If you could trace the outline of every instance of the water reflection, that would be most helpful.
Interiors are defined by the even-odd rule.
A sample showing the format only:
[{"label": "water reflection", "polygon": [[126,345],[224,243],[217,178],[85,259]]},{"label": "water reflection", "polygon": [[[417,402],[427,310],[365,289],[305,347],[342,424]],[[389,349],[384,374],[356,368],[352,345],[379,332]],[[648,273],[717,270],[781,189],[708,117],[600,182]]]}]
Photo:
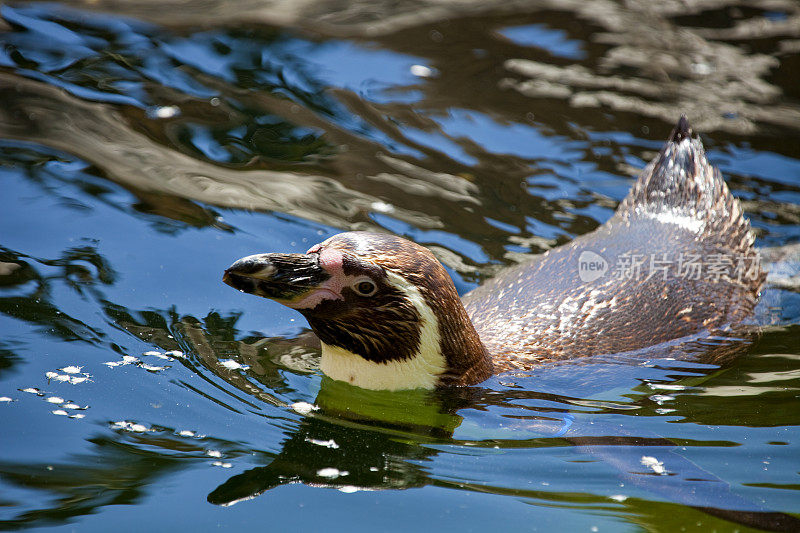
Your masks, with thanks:
[{"label": "water reflection", "polygon": [[[0,312],[17,320],[38,324],[42,334],[55,336],[65,341],[100,342],[104,336],[103,332],[77,319],[66,314],[50,302],[53,281],[58,280],[81,297],[86,297],[89,291],[96,297],[94,285],[98,283],[107,284],[113,283],[114,274],[107,262],[90,246],[66,249],[58,259],[37,259],[0,246],[0,259],[5,265],[5,275],[1,276],[5,296],[0,299]],[[38,263],[41,268],[51,271],[47,274],[38,271],[33,262]]]},{"label": "water reflection", "polygon": [[[540,251],[591,229],[603,218],[597,207],[612,207],[627,189],[624,180],[595,179],[629,170],[615,162],[620,150],[601,135],[591,142],[545,142],[553,136],[538,133],[541,119],[557,132],[581,138],[582,131],[605,127],[606,120],[586,111],[579,126],[560,123],[555,114],[572,115],[549,97],[545,106],[511,96],[507,90],[494,85],[476,88],[475,82],[495,82],[489,71],[496,66],[546,64],[558,82],[569,87],[570,102],[600,97],[559,72],[551,58],[485,34],[485,27],[508,27],[512,19],[499,15],[494,22],[459,19],[459,28],[448,27],[447,36],[463,34],[486,40],[479,45],[449,39],[447,49],[458,61],[439,65],[442,46],[424,37],[425,27],[380,38],[380,45],[408,55],[386,56],[384,52],[333,41],[318,43],[274,30],[216,30],[177,37],[146,24],[103,17],[87,19],[74,12],[7,8],[7,20],[24,31],[8,33],[7,65],[20,75],[34,78],[30,67],[53,74],[47,82],[65,88],[80,100],[14,77],[6,78],[7,96],[16,112],[5,119],[5,135],[65,148],[98,165],[108,177],[155,201],[152,193],[168,193],[158,213],[193,211],[180,198],[212,205],[288,212],[343,229],[374,228],[387,215],[418,228],[442,227],[481,243],[494,258],[513,262],[522,249]],[[646,73],[636,86],[652,89],[666,124],[693,105],[693,122],[721,106],[700,100],[704,95],[724,94],[730,104],[735,96],[723,87],[665,88],[663,80],[654,85],[645,62],[637,67]],[[420,61],[436,66],[439,74],[420,82],[399,72],[369,91],[355,83],[353,71],[373,59],[381,60],[385,72]],[[744,58],[725,60],[726,71],[703,83],[724,83],[737,87],[764,87],[763,71],[738,67]],[[531,187],[528,195],[519,195],[520,184],[533,176],[579,184],[568,198],[554,203]],[[638,16],[635,5],[628,10],[598,10],[592,15],[619,31],[630,26],[620,20]],[[66,26],[56,51],[39,50],[29,34]],[[483,49],[482,70],[470,69],[470,93],[457,90],[465,83],[455,67],[467,59],[473,64],[472,49]],[[620,48],[647,49],[640,40],[653,39],[654,47],[668,36],[655,30],[638,32],[636,39]],[[423,91],[425,97],[411,105],[393,97],[404,90]],[[489,217],[510,230],[503,248],[492,242],[498,226]],[[566,25],[563,15],[546,12],[536,14],[555,26]],[[610,84],[602,95],[616,98],[634,90]],[[80,137],[69,143],[53,124],[74,124],[69,133]],[[741,127],[735,120],[723,119],[724,127],[738,134],[755,131]],[[84,99],[130,105],[117,108],[85,104]],[[668,128],[648,122],[646,109],[638,119],[644,129]],[[462,257],[455,266],[465,274],[476,267]],[[712,131],[718,119],[709,118],[698,129]],[[537,109],[539,119],[508,108]],[[599,47],[585,63],[597,62],[606,47]],[[87,76],[86,60],[104,76]],[[159,119],[160,108],[175,109],[176,115]],[[123,92],[134,101],[118,102],[113,95]],[[686,95],[667,105],[664,94]],[[769,147],[781,150],[781,141],[770,136]],[[775,113],[775,106],[765,104],[759,113]],[[509,118],[516,127],[495,127]],[[537,83],[554,83],[538,72]],[[704,47],[700,38],[681,41]],[[736,76],[754,76],[761,81],[738,80]],[[776,113],[783,119],[792,115],[784,108]],[[538,212],[534,224],[524,214]],[[160,21],[169,19],[167,5]],[[623,51],[613,57],[631,58]],[[632,36],[618,34],[620,42]]]},{"label": "water reflection", "polygon": [[[14,489],[15,496],[20,494],[28,496],[12,502],[17,512],[13,518],[0,520],[0,528],[13,530],[60,525],[109,505],[136,505],[148,494],[150,485],[181,467],[180,459],[161,452],[150,443],[150,451],[137,444],[101,436],[91,439],[96,452],[87,456],[72,457],[70,463],[56,464],[50,462],[35,464],[23,464],[6,461],[0,462],[0,478]],[[43,493],[48,495],[50,501],[44,501]]]},{"label": "water reflection", "polygon": [[[209,502],[227,506],[253,498],[282,485],[298,483],[348,492],[413,488],[432,484],[465,490],[502,494],[552,502],[572,502],[575,495],[558,493],[558,487],[545,491],[510,489],[507,477],[504,486],[493,486],[476,460],[498,455],[499,451],[572,447],[576,453],[616,468],[622,494],[611,495],[609,499],[622,504],[639,491],[688,505],[735,522],[772,530],[790,530],[799,524],[793,517],[776,513],[731,491],[729,484],[683,457],[679,450],[688,447],[736,447],[734,442],[681,440],[680,444],[659,436],[628,433],[626,426],[579,415],[579,420],[556,406],[568,403],[584,406],[583,414],[602,412],[641,415],[673,397],[650,395],[654,390],[644,387],[647,395],[624,404],[613,402],[587,402],[552,394],[471,389],[456,391],[393,393],[366,391],[325,379],[314,407],[307,407],[306,416],[282,444],[280,453],[267,459],[268,464],[237,474],[208,494]],[[492,420],[496,423],[489,439],[451,438],[465,419],[455,413],[473,411],[513,411]],[[428,467],[441,453],[462,455],[471,459],[461,462],[456,480],[478,477],[482,482],[451,481],[448,476]],[[704,380],[695,368],[664,368],[672,373],[692,375],[693,386],[661,383],[670,391],[699,389]],[[556,371],[553,383],[568,381]],[[673,412],[677,421],[681,416],[680,409],[663,410]],[[509,440],[500,437],[508,430]]]}]

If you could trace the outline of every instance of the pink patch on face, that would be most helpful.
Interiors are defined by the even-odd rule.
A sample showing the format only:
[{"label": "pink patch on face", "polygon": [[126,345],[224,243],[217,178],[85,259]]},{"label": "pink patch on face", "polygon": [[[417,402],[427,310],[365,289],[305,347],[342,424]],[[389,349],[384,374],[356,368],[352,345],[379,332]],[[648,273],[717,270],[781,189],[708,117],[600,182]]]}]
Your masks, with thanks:
[{"label": "pink patch on face", "polygon": [[342,268],[343,256],[342,252],[336,249],[327,248],[319,252],[319,265],[328,272],[331,276],[336,277],[341,276],[343,272]]},{"label": "pink patch on face", "polygon": [[318,306],[323,300],[337,300],[342,299],[341,295],[327,288],[323,286],[313,290],[299,301],[285,304],[289,307],[297,310],[312,309]]},{"label": "pink patch on face", "polygon": [[342,300],[341,292],[347,281],[342,268],[343,255],[340,250],[328,248],[322,249],[322,243],[312,247],[307,253],[319,253],[319,264],[331,277],[300,300],[286,305],[292,308],[297,309],[312,309],[318,305],[324,300]]}]

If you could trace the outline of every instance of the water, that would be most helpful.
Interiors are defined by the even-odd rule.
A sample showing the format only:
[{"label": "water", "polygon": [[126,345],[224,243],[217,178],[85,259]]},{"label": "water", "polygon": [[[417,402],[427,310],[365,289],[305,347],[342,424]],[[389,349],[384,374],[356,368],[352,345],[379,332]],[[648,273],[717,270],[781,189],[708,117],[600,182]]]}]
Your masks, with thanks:
[{"label": "water", "polygon": [[335,3],[102,2],[16,3],[0,8],[0,357],[0,529],[62,528],[89,531],[158,529],[441,530],[735,531],[772,512],[799,514],[800,303],[792,289],[769,292],[783,301],[760,340],[726,368],[667,360],[570,365],[493,378],[478,387],[432,393],[370,393],[321,378],[300,316],[280,306],[238,293],[220,282],[222,270],[238,257],[261,251],[301,251],[343,229],[378,229],[404,235],[432,248],[448,269],[462,295],[501,268],[587,233],[607,219],[630,187],[634,173],[653,157],[680,113],[685,111],[753,223],[761,247],[800,242],[800,57],[796,29],[800,8],[793,2],[569,3],[508,6],[503,2],[339,5]]}]

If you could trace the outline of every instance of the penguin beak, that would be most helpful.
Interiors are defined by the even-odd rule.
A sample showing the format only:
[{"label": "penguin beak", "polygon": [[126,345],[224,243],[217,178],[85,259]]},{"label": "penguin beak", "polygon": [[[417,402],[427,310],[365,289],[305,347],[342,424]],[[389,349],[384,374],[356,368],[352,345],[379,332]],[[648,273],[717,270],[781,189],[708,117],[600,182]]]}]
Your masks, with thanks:
[{"label": "penguin beak", "polygon": [[319,254],[289,254],[273,253],[248,256],[238,260],[225,270],[222,281],[237,290],[275,300],[282,304],[291,306],[292,302],[301,300],[330,278],[331,276],[319,265]]}]

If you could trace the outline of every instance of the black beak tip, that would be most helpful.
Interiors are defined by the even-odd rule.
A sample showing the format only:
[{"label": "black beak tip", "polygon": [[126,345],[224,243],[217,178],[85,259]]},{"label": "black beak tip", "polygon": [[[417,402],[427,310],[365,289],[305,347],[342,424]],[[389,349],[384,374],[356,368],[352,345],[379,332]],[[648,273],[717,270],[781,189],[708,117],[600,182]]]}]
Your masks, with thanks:
[{"label": "black beak tip", "polygon": [[225,270],[222,279],[223,283],[227,284],[233,288],[246,293],[252,293],[255,289],[255,282],[253,279],[240,275],[231,268]]},{"label": "black beak tip", "polygon": [[306,293],[330,277],[319,265],[317,257],[306,254],[287,254],[274,253],[249,256],[236,261],[225,270],[222,279],[224,283],[242,292],[276,300],[290,300]]},{"label": "black beak tip", "polygon": [[264,263],[252,256],[238,260],[225,270],[226,274],[232,274],[247,275],[255,273],[264,268]]}]

